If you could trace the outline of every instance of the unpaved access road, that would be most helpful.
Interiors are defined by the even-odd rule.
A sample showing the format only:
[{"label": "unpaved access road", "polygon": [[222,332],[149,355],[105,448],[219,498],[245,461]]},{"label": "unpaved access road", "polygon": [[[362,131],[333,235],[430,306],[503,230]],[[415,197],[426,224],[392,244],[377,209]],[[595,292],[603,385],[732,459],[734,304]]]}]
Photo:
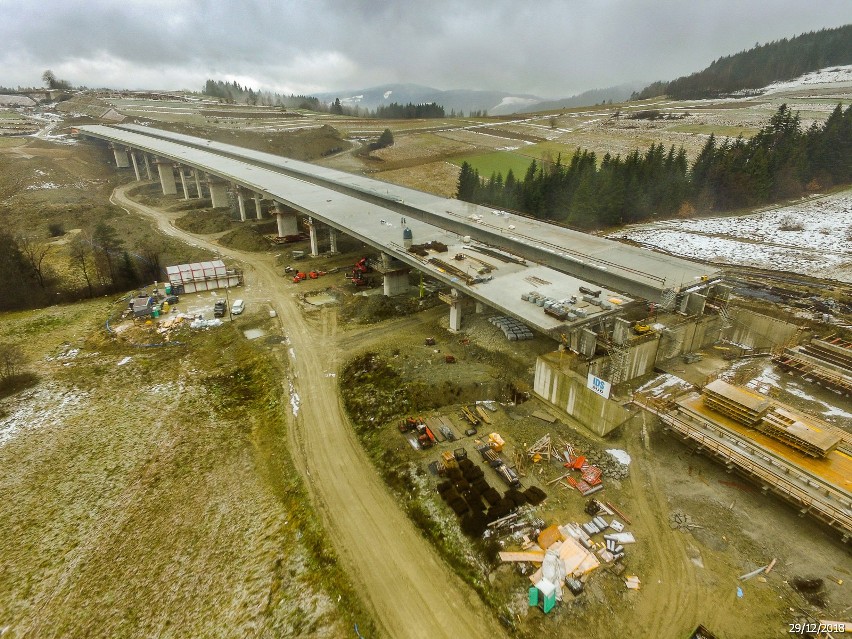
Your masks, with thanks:
[{"label": "unpaved access road", "polygon": [[246,275],[269,298],[290,341],[291,379],[283,381],[292,399],[293,413],[289,432],[292,453],[341,560],[385,636],[396,639],[410,637],[466,639],[480,637],[496,638],[506,635],[480,600],[442,561],[401,510],[364,453],[345,414],[335,376],[342,363],[335,330],[315,331],[305,320],[291,293],[282,290],[283,279],[276,273],[269,256],[244,253],[225,248],[173,227],[167,214],[128,199],[125,192],[139,183],[117,187],[110,200],[115,204],[153,219],[161,231],[178,239],[219,252],[246,265]]}]

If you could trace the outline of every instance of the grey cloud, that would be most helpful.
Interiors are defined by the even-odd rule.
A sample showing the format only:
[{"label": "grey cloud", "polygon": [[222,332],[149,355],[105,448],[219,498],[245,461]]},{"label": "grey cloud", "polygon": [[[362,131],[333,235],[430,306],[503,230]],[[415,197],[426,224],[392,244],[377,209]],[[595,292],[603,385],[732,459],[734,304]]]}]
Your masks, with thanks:
[{"label": "grey cloud", "polygon": [[0,85],[36,85],[46,67],[77,85],[175,88],[198,88],[206,77],[234,77],[264,88],[301,92],[353,89],[388,82],[411,82],[445,88],[498,89],[560,98],[590,88],[628,82],[671,78],[703,68],[715,58],[767,41],[849,22],[849,0],[823,0],[818,11],[799,0],[545,0],[527,4],[511,0],[436,0],[426,3],[403,0],[289,0],[285,1],[149,0],[43,0],[39,2],[0,0]]}]

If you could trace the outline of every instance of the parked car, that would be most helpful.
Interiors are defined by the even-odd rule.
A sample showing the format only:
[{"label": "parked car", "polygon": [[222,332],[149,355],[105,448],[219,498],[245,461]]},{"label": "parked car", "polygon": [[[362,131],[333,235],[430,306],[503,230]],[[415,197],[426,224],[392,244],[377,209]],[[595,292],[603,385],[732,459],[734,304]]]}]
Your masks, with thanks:
[{"label": "parked car", "polygon": [[217,300],[214,305],[214,317],[219,318],[224,317],[227,312],[227,303],[223,300]]},{"label": "parked car", "polygon": [[177,304],[179,301],[179,297],[175,295],[169,295],[164,298],[163,302],[172,305]]},{"label": "parked car", "polygon": [[234,301],[231,307],[231,315],[237,315],[241,314],[244,310],[245,306],[243,299],[238,299]]}]

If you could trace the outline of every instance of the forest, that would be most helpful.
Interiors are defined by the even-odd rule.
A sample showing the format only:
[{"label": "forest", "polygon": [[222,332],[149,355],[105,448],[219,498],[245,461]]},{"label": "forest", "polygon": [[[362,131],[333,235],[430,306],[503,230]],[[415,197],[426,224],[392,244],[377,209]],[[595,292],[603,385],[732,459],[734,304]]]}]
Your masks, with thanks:
[{"label": "forest", "polygon": [[772,42],[732,55],[719,58],[702,71],[667,82],[655,82],[634,95],[630,99],[646,99],[662,95],[679,100],[712,98],[737,93],[744,93],[765,87],[774,82],[793,79],[806,73],[834,66],[852,64],[852,24],[803,34],[796,37]]},{"label": "forest", "polygon": [[718,139],[712,134],[690,167],[684,149],[664,148],[662,144],[653,144],[643,153],[636,149],[625,157],[606,155],[599,160],[594,152],[579,148],[566,163],[559,156],[555,162],[532,161],[523,177],[519,179],[510,170],[505,177],[498,173],[485,179],[465,161],[458,178],[457,197],[466,201],[512,210],[584,229],[595,229],[661,218],[749,207],[798,196],[852,182],[852,105],[845,110],[839,104],[825,122],[803,129],[798,115],[785,105],[780,106],[763,128],[752,138]]}]

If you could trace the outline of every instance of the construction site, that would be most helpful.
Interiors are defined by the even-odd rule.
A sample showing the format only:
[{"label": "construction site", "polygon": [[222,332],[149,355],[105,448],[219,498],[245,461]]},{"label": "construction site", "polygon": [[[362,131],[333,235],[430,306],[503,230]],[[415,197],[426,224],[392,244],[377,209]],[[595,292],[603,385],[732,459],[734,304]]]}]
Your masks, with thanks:
[{"label": "construction site", "polygon": [[[280,382],[281,404],[261,398],[277,412],[296,473],[351,584],[322,597],[324,614],[341,631],[333,600],[356,597],[377,621],[360,623],[365,636],[405,636],[410,624],[437,624],[462,636],[703,637],[788,636],[788,624],[844,619],[850,609],[848,553],[852,527],[852,321],[849,284],[776,271],[736,269],[702,258],[689,259],[531,218],[235,145],[136,124],[109,126],[84,122],[74,123],[76,145],[104,160],[99,167],[117,183],[110,202],[200,253],[163,266],[165,280],[115,308],[96,310],[122,346],[132,335],[162,343],[227,342],[231,353],[256,351],[276,364],[263,378]],[[231,371],[211,381],[209,398],[252,382]],[[333,553],[317,542],[311,556],[323,568]],[[141,358],[115,356],[123,376]],[[402,614],[379,614],[398,599]],[[204,365],[188,362],[192,379]],[[144,379],[157,383],[153,365]],[[400,582],[412,592],[399,598]]]},{"label": "construction site", "polygon": [[[212,202],[246,223],[243,199],[254,193],[258,221],[274,213],[279,233],[269,236],[284,278],[297,287],[306,312],[320,310],[327,331],[330,308],[350,297],[349,308],[379,297],[398,308],[450,310],[438,327],[465,349],[441,350],[446,338],[423,336],[424,353],[432,366],[456,367],[475,354],[484,322],[509,345],[529,342],[533,348],[513,353],[519,367],[531,370],[499,383],[475,381],[476,375],[434,389],[441,376],[399,371],[380,354],[366,354],[358,372],[349,364],[343,375],[344,399],[366,447],[384,469],[390,484],[424,481],[399,469],[412,462],[434,478],[411,493],[421,505],[408,511],[413,520],[442,521],[442,507],[456,515],[457,524],[420,524],[451,558],[460,551],[439,540],[471,538],[475,553],[516,567],[530,580],[528,605],[550,613],[558,602],[575,601],[602,569],[626,590],[640,590],[643,582],[632,549],[637,540],[617,487],[627,474],[629,453],[616,448],[606,454],[594,439],[622,441],[633,431],[649,438],[649,414],[690,450],[720,463],[720,472],[742,475],[765,498],[787,501],[799,516],[815,519],[845,545],[852,535],[852,437],[845,417],[834,424],[724,378],[744,363],[760,362],[832,392],[847,406],[852,375],[852,348],[843,338],[802,322],[788,321],[737,302],[733,285],[715,268],[581,234],[503,211],[495,211],[236,147],[133,127],[133,132],[81,126],[79,133],[142,147],[141,159],[131,147],[111,146],[119,168],[132,166],[139,182],[142,165],[156,164],[164,199],[176,194],[174,170],[179,172],[185,199],[193,198],[182,162],[188,163],[200,199],[207,184]],[[555,498],[552,491],[578,493],[583,508]],[[661,373],[670,375],[662,390],[643,390]],[[403,454],[390,438],[398,430],[410,451]],[[400,408],[438,410],[399,418]],[[532,621],[515,611],[512,627],[522,628]],[[410,347],[404,355],[398,348],[390,360],[413,357]],[[379,407],[383,392],[398,399]],[[374,429],[399,424],[380,437]],[[480,587],[479,594],[487,601],[495,596]],[[568,470],[550,478],[556,467]]]}]

